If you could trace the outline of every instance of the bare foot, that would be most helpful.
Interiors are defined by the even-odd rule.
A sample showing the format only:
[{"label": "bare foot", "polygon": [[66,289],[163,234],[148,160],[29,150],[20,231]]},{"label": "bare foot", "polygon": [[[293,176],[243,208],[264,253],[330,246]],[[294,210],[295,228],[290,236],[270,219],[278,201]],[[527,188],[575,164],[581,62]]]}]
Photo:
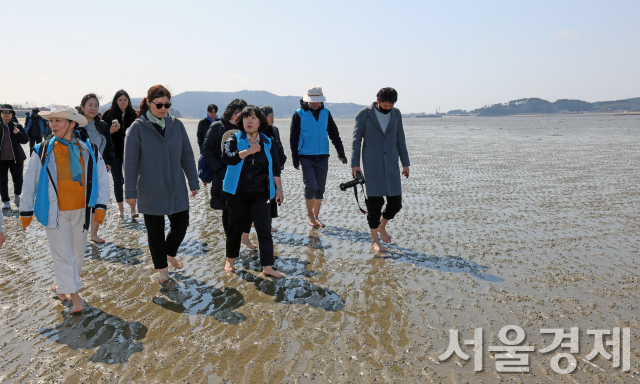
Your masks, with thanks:
[{"label": "bare foot", "polygon": [[231,272],[235,271],[234,270],[234,263],[235,259],[231,258],[227,258],[225,264],[224,271]]},{"label": "bare foot", "polygon": [[[59,299],[60,300],[63,302],[67,301],[71,298],[65,294],[59,294],[57,295]],[[53,293],[57,294],[56,288],[57,290],[57,285],[54,284],[51,289]]]},{"label": "bare foot", "polygon": [[157,279],[158,283],[162,284],[166,282],[170,278],[168,270],[168,268],[163,269],[159,270],[159,278]]},{"label": "bare foot", "polygon": [[315,217],[315,220],[318,226],[323,227],[323,228],[326,227],[325,224],[324,224],[320,221],[318,217]]},{"label": "bare foot", "polygon": [[374,242],[373,247],[374,252],[386,252],[387,250],[387,249],[383,247],[380,243],[375,243]]},{"label": "bare foot", "polygon": [[131,216],[132,218],[136,218],[140,216],[139,215],[136,211],[137,210],[131,210]]},{"label": "bare foot", "polygon": [[273,270],[271,266],[265,266],[263,269],[263,274],[269,276],[276,277],[274,278],[279,278],[284,277],[284,275]]},{"label": "bare foot", "polygon": [[81,297],[77,294],[79,293],[73,293],[70,295],[73,303],[73,306],[70,311],[71,314],[80,313],[83,309],[83,303]]},{"label": "bare foot", "polygon": [[248,247],[249,249],[254,250],[258,248],[250,241],[249,234],[245,233],[243,233],[241,243]]},{"label": "bare foot", "polygon": [[175,258],[176,257],[167,256],[167,260],[174,268],[179,269],[183,268],[183,262]]},{"label": "bare foot", "polygon": [[385,228],[384,227],[380,227],[376,230],[379,232],[381,238],[384,242],[388,244],[391,243],[391,236],[387,233]]},{"label": "bare foot", "polygon": [[278,229],[273,227],[271,228],[271,232],[275,233],[278,232]]},{"label": "bare foot", "polygon": [[105,243],[105,240],[97,236],[91,236],[90,241],[92,241],[96,243]]},{"label": "bare foot", "polygon": [[317,223],[315,218],[313,217],[309,217],[308,224],[313,227],[316,227],[320,225]]},{"label": "bare foot", "polygon": [[123,211],[120,211],[114,215],[119,218],[123,217],[124,213]]}]

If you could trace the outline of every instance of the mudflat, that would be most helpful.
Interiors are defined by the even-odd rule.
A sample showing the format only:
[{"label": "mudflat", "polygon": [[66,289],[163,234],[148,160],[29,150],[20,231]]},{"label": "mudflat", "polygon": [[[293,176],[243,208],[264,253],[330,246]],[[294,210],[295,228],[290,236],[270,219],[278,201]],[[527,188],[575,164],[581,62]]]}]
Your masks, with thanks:
[{"label": "mudflat", "polygon": [[[274,222],[275,267],[287,276],[276,281],[261,274],[257,252],[243,248],[234,273],[223,272],[225,242],[220,212],[209,209],[207,189],[191,199],[190,226],[178,256],[186,265],[181,271],[170,269],[173,281],[161,286],[155,282],[143,219],[116,218],[117,206],[113,197],[99,235],[107,240],[103,245],[88,244],[82,277],[85,308],[81,315],[69,315],[69,306],[52,297],[53,268],[44,230],[36,221],[23,234],[15,207],[4,211],[7,241],[0,251],[0,382],[263,383],[383,382],[387,383],[542,382],[639,382],[640,272],[640,116],[539,116],[491,118],[405,119],[404,125],[411,161],[411,177],[403,181],[403,209],[387,228],[393,239],[386,254],[373,254],[366,219],[357,208],[352,191],[341,192],[337,185],[350,179],[350,167],[339,162],[333,147],[321,219],[328,227],[314,230],[306,224],[301,171],[294,170],[289,157],[282,177],[286,200]],[[500,330],[510,325],[521,327],[526,337],[518,346],[535,346],[527,355],[528,372],[514,373],[500,372],[492,346],[503,346]],[[588,331],[630,327],[629,371],[614,366],[614,358],[588,358],[597,341]],[[553,335],[540,333],[540,329],[562,329],[568,333],[571,327],[579,327],[579,352],[560,346],[549,354],[538,351],[553,343]],[[553,357],[562,352],[575,357],[576,367],[571,374],[559,374],[551,368]],[[451,329],[459,331],[459,348],[471,358],[438,358],[448,349]],[[481,371],[474,370],[474,347],[463,342],[474,338],[476,328],[483,328]],[[354,120],[338,120],[338,124],[348,154]],[[288,155],[289,120],[276,120]],[[196,121],[185,120],[196,153]],[[559,368],[569,368],[565,359]]]}]

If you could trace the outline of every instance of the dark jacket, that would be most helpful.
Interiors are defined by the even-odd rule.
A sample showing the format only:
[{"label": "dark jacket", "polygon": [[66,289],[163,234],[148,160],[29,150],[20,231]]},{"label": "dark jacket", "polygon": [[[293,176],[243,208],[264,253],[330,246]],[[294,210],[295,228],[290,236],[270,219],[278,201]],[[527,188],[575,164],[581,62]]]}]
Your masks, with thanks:
[{"label": "dark jacket", "polygon": [[102,119],[107,125],[110,131],[111,124],[113,120],[118,120],[121,127],[118,131],[111,133],[111,137],[114,148],[115,153],[115,157],[122,159],[124,156],[124,144],[126,135],[126,131],[133,123],[136,120],[137,116],[133,115],[126,115],[123,120],[122,111],[116,107],[116,112],[113,113],[116,116],[112,116],[112,110],[111,109],[107,111],[103,114]]},{"label": "dark jacket", "polygon": [[[244,158],[240,175],[236,191],[251,192],[262,192],[269,193],[269,162],[265,150],[265,142],[261,138],[260,142],[261,150]],[[222,154],[222,161],[227,165],[234,165],[238,164],[243,160],[239,156],[237,147],[238,143],[236,136],[232,135],[225,143],[225,148]],[[272,172],[274,177],[280,177],[281,173],[281,168],[278,159],[277,150],[273,144],[270,149]],[[243,139],[246,134],[243,133]]]},{"label": "dark jacket", "polygon": [[[108,125],[105,121],[101,120],[99,116],[95,116],[94,123],[98,132],[104,136],[106,144],[102,154],[105,164],[110,166],[114,166],[115,156],[115,150],[114,145],[112,141],[112,136],[110,133],[110,124]],[[78,130],[83,130],[87,138],[88,134],[85,128],[81,128]]]},{"label": "dark jacket", "polygon": [[262,133],[271,139],[276,149],[280,166],[282,169],[287,159],[280,137],[279,131],[277,127],[273,126],[268,126]]},{"label": "dark jacket", "polygon": [[[17,124],[13,121],[9,121],[8,125],[9,129],[9,138],[6,138],[4,134],[4,129],[0,127],[0,149],[5,139],[10,139],[12,145],[15,161],[23,161],[27,159],[27,158],[21,144],[27,144],[29,141],[27,134],[21,124]],[[19,131],[17,134],[12,131],[17,127]],[[0,123],[0,124],[4,124],[4,122]]]},{"label": "dark jacket", "polygon": [[226,210],[226,198],[223,194],[222,188],[223,182],[226,172],[227,165],[222,162],[221,140],[224,133],[232,129],[239,129],[234,125],[223,119],[219,119],[211,125],[206,134],[203,144],[202,154],[210,168],[214,173],[214,178],[211,184],[211,195],[210,206],[214,209]]},{"label": "dark jacket", "polygon": [[[310,157],[308,156],[298,154],[298,149],[300,133],[300,126],[301,120],[298,113],[294,112],[291,122],[290,133],[290,144],[292,155],[293,166],[298,167],[300,158]],[[346,159],[343,145],[339,135],[339,132],[336,124],[332,117],[330,111],[329,114],[327,129],[328,134],[338,154],[338,156],[341,160]],[[320,111],[324,108],[324,103],[321,103],[320,107],[316,110],[312,110],[314,117],[318,120]],[[306,111],[311,110],[308,103],[301,99],[300,102],[301,108]],[[330,155],[314,155],[313,158],[326,158]]]},{"label": "dark jacket", "polygon": [[365,186],[368,196],[398,196],[402,194],[401,185],[401,174],[398,162],[400,161],[403,167],[410,166],[409,155],[407,150],[401,114],[397,108],[392,108],[390,121],[384,133],[375,112],[376,102],[361,110],[357,115],[353,134],[351,167],[360,167],[360,161],[362,157],[363,170],[366,182]]},{"label": "dark jacket", "polygon": [[203,143],[208,130],[211,126],[214,123],[219,120],[218,116],[213,122],[207,117],[203,119],[198,123],[197,132],[197,140],[201,155],[203,151]]},{"label": "dark jacket", "polygon": [[[33,137],[35,138],[43,136],[47,136],[50,132],[47,120],[38,115],[27,113],[25,121],[25,131],[28,137]],[[43,130],[41,130],[40,123],[41,121]]]}]

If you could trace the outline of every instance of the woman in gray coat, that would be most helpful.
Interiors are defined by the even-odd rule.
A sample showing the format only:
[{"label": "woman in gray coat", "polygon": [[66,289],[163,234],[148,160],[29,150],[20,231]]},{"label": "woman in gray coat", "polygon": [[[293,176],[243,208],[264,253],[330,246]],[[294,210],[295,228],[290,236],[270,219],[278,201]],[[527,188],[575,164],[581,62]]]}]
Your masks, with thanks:
[{"label": "woman in gray coat", "polygon": [[[383,88],[378,93],[376,102],[360,111],[356,117],[352,146],[352,172],[354,179],[361,170],[360,165],[361,154],[366,183],[367,201],[367,220],[370,227],[374,251],[379,252],[387,251],[379,241],[378,232],[384,242],[389,243],[392,239],[386,231],[386,226],[389,220],[393,219],[402,207],[401,173],[398,164],[399,159],[403,167],[402,175],[409,178],[409,159],[402,122],[401,112],[393,106],[397,100],[397,91],[392,88]],[[384,196],[387,200],[387,205],[383,213]]]},{"label": "woman in gray coat", "polygon": [[[187,133],[182,122],[168,114],[171,94],[164,86],[157,85],[150,88],[147,97],[140,103],[140,116],[126,132],[124,151],[125,197],[128,204],[134,209],[137,203],[139,211],[144,214],[144,219],[148,234],[149,246],[155,269],[159,270],[160,276],[157,282],[164,283],[169,279],[168,263],[179,269],[183,267],[183,263],[175,258],[178,249],[185,236],[189,221],[189,189],[192,197],[198,193],[199,185],[194,155]],[[170,219],[170,230],[165,239],[165,215]],[[185,180],[185,174],[189,184],[188,189]]]}]

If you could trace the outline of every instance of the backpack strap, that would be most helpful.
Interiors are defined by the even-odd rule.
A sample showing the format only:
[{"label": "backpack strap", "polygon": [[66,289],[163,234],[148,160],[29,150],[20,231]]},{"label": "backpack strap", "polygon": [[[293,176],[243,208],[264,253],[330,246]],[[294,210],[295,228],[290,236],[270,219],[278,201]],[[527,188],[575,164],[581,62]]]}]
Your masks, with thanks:
[{"label": "backpack strap", "polygon": [[50,137],[46,137],[39,145],[38,152],[38,156],[40,159],[42,167],[43,166],[44,166],[46,159],[48,155],[47,153],[47,149],[49,145],[50,139]]}]

